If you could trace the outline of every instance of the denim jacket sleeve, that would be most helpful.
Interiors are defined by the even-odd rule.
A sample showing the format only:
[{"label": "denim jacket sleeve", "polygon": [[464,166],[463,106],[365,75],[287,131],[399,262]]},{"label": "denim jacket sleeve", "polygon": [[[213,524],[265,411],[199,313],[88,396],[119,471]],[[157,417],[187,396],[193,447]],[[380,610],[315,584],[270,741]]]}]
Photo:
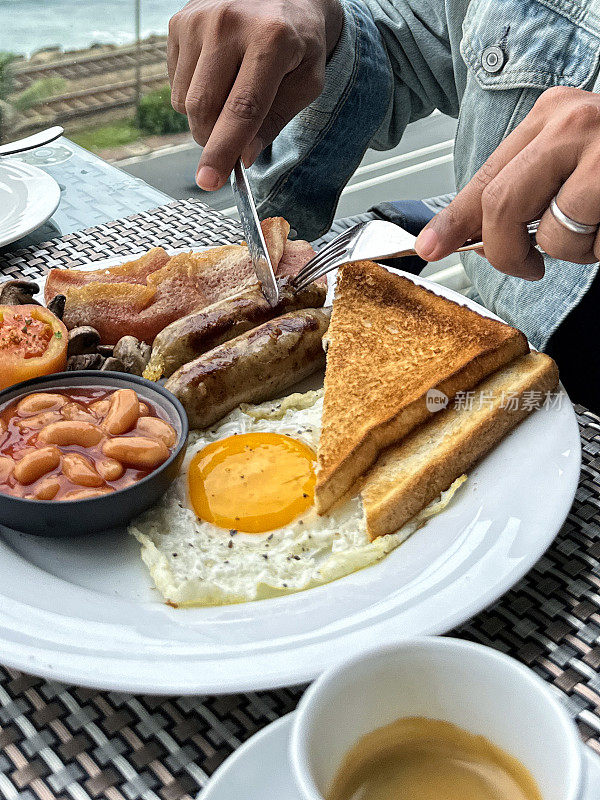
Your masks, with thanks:
[{"label": "denim jacket sleeve", "polygon": [[261,216],[284,215],[299,235],[312,241],[329,228],[341,191],[355,170],[369,146],[381,149],[393,147],[400,139],[407,124],[430,113],[435,107],[455,116],[458,112],[458,98],[452,66],[452,58],[444,3],[412,2],[421,10],[417,13],[406,0],[343,0],[344,24],[340,39],[326,69],[325,88],[321,96],[287,125],[270,147],[265,150],[251,170],[251,177]]}]

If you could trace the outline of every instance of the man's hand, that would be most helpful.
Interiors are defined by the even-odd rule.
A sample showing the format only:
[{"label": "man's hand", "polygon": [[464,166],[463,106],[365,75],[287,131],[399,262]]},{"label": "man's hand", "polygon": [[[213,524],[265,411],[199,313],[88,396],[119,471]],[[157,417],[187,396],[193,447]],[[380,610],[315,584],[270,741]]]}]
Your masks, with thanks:
[{"label": "man's hand", "polygon": [[333,50],[341,32],[343,16],[338,0],[192,0],[170,20],[168,43],[168,68],[172,91],[172,103],[175,110],[187,114],[194,139],[204,147],[197,174],[197,183],[205,190],[219,189],[225,182],[240,154],[248,166],[294,116],[322,92],[326,59]]},{"label": "man's hand", "polygon": [[552,198],[557,194],[557,205],[564,214],[580,223],[597,225],[600,218],[600,95],[572,88],[558,87],[545,91],[528,115],[500,145],[448,207],[431,220],[418,237],[416,247],[420,256],[430,261],[445,257],[470,238],[481,235],[486,257],[498,271],[530,280],[539,280],[544,274],[543,256],[530,244],[525,223],[541,216],[536,241],[549,256],[577,263],[592,263],[600,260],[600,238],[596,234],[584,235],[571,232],[561,225],[548,209]]}]

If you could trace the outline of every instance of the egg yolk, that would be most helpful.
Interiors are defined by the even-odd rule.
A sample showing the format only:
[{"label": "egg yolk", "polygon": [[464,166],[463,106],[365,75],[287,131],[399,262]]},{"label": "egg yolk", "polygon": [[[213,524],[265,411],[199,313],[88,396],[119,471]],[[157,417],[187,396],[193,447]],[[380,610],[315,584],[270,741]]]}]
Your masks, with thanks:
[{"label": "egg yolk", "polygon": [[194,511],[198,517],[219,527],[233,529],[248,533],[261,533],[282,527],[293,520],[312,505],[314,497],[315,474],[314,469],[316,457],[312,449],[294,438],[274,432],[262,432],[237,435],[209,444],[194,456],[189,466],[188,479],[189,494]]}]

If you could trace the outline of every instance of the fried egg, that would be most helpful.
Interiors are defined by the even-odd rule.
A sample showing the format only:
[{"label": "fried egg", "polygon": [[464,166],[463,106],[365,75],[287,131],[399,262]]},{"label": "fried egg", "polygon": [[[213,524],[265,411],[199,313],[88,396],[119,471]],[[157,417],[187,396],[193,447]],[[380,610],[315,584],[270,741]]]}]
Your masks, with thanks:
[{"label": "fried egg", "polygon": [[399,546],[430,517],[445,507],[465,477],[458,479],[444,494],[399,531],[370,542],[360,497],[351,498],[320,517],[314,507],[315,466],[323,399],[322,391],[291,395],[280,401],[240,407],[229,414],[220,424],[207,431],[191,431],[181,472],[161,500],[152,508],[132,522],[129,529],[141,544],[141,555],[165,601],[177,606],[216,605],[265,599],[318,586],[371,565]]}]

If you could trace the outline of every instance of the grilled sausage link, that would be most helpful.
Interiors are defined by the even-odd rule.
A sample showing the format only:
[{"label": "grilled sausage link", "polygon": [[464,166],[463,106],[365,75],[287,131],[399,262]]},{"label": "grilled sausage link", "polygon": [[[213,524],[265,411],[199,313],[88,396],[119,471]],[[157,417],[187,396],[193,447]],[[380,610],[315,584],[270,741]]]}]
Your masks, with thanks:
[{"label": "grilled sausage link", "polygon": [[265,323],[217,347],[177,370],[165,385],[182,403],[187,413],[191,427],[204,428],[213,424],[242,402],[261,402],[275,397],[286,389],[324,366],[325,360],[322,338],[329,324],[331,308],[307,309],[289,313]]},{"label": "grilled sausage link", "polygon": [[298,309],[321,307],[325,301],[326,289],[325,284],[314,284],[295,294],[287,277],[279,280],[280,298],[276,306],[270,307],[257,284],[234,296],[227,298],[203,309],[199,309],[175,321],[162,330],[154,340],[150,361],[144,372],[144,378],[157,381],[161,376],[169,377],[180,367],[221,344],[273,318]]}]

